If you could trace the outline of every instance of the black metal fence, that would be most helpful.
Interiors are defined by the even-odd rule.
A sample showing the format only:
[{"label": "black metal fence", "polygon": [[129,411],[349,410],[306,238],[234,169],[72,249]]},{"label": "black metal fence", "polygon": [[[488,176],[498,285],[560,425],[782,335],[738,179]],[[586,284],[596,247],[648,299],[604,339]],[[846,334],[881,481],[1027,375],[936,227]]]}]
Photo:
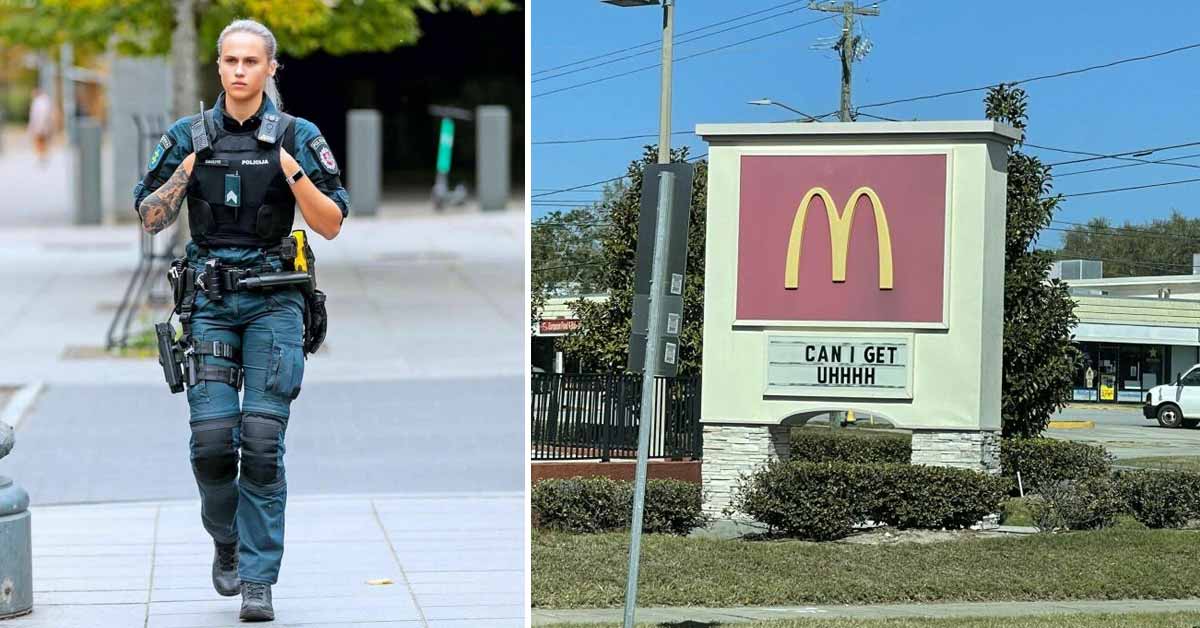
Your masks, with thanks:
[{"label": "black metal fence", "polygon": [[[166,270],[174,257],[181,253],[182,231],[178,226],[170,228],[157,238],[142,231],[139,223],[139,250],[137,263],[106,333],[106,348],[111,349],[126,346],[131,337],[131,326],[143,305],[162,306],[170,304],[170,293],[166,280]],[[140,180],[152,149],[166,129],[169,122],[165,115],[134,115],[133,119],[138,135],[138,171],[131,174],[130,181]]]},{"label": "black metal fence", "polygon": [[[642,376],[637,374],[536,374],[532,375],[531,435],[533,460],[563,460],[636,458],[637,453]],[[653,420],[650,435],[650,457],[672,459],[701,458],[702,436],[700,422],[700,376],[670,378],[656,378]]]}]

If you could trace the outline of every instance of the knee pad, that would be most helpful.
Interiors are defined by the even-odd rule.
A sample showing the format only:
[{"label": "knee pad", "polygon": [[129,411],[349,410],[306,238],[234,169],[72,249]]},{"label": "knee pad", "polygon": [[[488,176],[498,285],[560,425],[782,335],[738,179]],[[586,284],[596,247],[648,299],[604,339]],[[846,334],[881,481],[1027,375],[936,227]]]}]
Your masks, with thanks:
[{"label": "knee pad", "polygon": [[242,450],[241,471],[243,479],[258,486],[272,486],[281,480],[281,457],[280,446],[285,426],[285,420],[280,418],[255,414],[245,414],[242,420],[241,440]]},{"label": "knee pad", "polygon": [[192,452],[192,464],[195,477],[199,481],[211,484],[229,482],[236,478],[238,470],[238,455],[234,440],[234,431],[240,422],[236,417],[224,419],[208,420],[191,424],[192,436],[191,448]]}]

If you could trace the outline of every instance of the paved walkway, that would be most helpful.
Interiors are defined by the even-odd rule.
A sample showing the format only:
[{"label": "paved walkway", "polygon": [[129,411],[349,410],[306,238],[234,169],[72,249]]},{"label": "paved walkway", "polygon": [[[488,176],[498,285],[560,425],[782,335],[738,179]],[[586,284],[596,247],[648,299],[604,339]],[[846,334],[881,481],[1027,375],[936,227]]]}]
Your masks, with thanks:
[{"label": "paved walkway", "polygon": [[[525,625],[524,564],[528,549],[523,527],[524,501],[522,493],[479,493],[473,494],[311,497],[290,499],[284,562],[279,582],[273,589],[277,620],[271,626],[406,628],[517,627]],[[198,500],[182,501],[34,507],[34,613],[1,623],[6,628],[211,628],[236,626],[240,599],[219,597],[210,585],[212,546],[200,525]]]},{"label": "paved walkway", "polygon": [[[757,607],[723,608],[639,608],[636,617],[638,623],[662,623],[674,625],[723,625],[758,621],[805,618],[817,619],[856,618],[862,619],[907,618],[1003,617],[1047,615],[1070,613],[1135,613],[1200,612],[1200,599],[1182,600],[1115,600],[1093,601],[1018,602],[906,604],[847,606]],[[547,626],[562,623],[588,623],[619,625],[623,617],[623,609],[599,609],[553,610],[533,609],[532,626]]]}]

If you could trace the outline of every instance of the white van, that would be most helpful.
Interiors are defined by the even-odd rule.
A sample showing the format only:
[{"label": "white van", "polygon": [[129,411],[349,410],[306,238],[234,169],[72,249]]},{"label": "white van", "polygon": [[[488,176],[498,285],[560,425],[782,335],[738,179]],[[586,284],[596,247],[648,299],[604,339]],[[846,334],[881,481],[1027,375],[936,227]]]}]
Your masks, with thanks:
[{"label": "white van", "polygon": [[1143,410],[1144,418],[1157,420],[1161,426],[1169,428],[1185,427],[1190,428],[1200,424],[1200,363],[1192,367],[1174,383],[1156,386],[1150,389],[1146,395]]}]

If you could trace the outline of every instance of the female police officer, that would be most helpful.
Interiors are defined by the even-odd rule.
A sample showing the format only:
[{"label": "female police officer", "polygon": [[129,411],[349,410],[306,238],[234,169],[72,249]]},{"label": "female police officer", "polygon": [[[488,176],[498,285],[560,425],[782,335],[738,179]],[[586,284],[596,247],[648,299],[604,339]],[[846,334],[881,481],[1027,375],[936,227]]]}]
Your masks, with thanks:
[{"label": "female police officer", "polygon": [[192,467],[202,500],[202,523],[215,542],[213,585],[222,596],[242,594],[241,619],[270,621],[274,616],[269,586],[276,583],[283,551],[286,486],[282,456],[290,403],[299,393],[304,366],[304,297],[295,285],[268,291],[239,289],[238,278],[293,269],[279,252],[291,229],[297,204],[308,226],[327,239],[335,238],[348,211],[348,196],[340,184],[338,166],[325,140],[313,123],[281,113],[273,76],[277,68],[275,37],[266,27],[248,19],[230,23],[217,39],[218,69],[224,91],[210,110],[176,121],[155,147],[143,181],[135,187],[135,204],[146,232],[159,233],[176,219],[186,196],[192,240],[187,246],[187,277],[197,277],[184,298],[185,347],[194,361],[194,385],[189,386]]}]

